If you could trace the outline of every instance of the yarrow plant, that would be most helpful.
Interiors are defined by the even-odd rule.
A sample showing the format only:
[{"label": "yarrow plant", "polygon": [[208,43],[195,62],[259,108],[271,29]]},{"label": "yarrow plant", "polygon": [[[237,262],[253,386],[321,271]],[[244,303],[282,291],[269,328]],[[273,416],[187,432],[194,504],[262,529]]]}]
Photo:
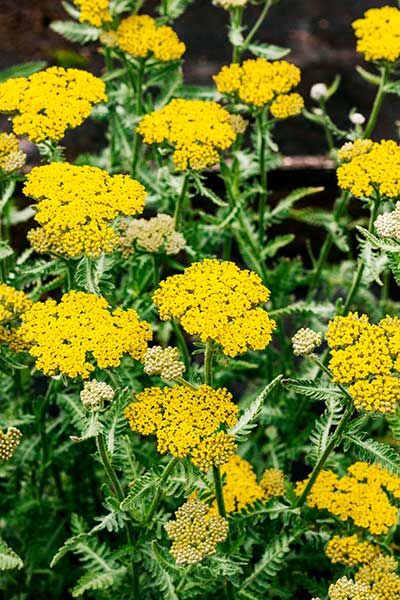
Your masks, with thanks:
[{"label": "yarrow plant", "polygon": [[[69,18],[51,24],[52,30],[74,44],[91,45],[80,56],[58,49],[51,55],[57,67],[34,61],[0,72],[0,111],[4,116],[0,138],[0,597],[15,600],[72,598],[138,600],[400,600],[399,529],[400,487],[400,303],[400,153],[396,133],[381,141],[376,128],[388,94],[399,95],[400,11],[396,5],[371,8],[348,25],[359,67],[360,85],[376,88],[371,108],[352,106],[338,127],[332,115],[341,80],[311,82],[309,93],[291,51],[256,39],[261,28],[269,38],[268,14],[280,0],[214,0],[203,7],[209,21],[226,10],[228,55],[209,72],[209,86],[188,85],[182,65],[192,50],[179,17],[192,10],[190,0],[167,0],[149,5],[139,0],[74,0],[61,3]],[[295,118],[321,128],[338,192],[332,205],[322,186],[294,188],[288,159],[282,172],[281,141],[297,135]],[[77,157],[73,140],[90,141],[90,121],[96,140]],[[95,73],[69,66],[84,63],[95,51]],[[275,189],[276,174],[284,172],[284,189]]]}]

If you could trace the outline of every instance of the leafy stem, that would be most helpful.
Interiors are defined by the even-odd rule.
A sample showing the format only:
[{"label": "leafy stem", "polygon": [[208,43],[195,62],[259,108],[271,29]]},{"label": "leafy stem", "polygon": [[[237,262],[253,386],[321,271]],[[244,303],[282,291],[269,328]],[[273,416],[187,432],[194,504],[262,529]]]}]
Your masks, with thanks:
[{"label": "leafy stem", "polygon": [[156,492],[154,496],[147,514],[145,518],[145,524],[150,524],[161,500],[163,491],[163,485],[168,479],[170,475],[179,461],[178,457],[173,457],[165,468],[159,481]]},{"label": "leafy stem", "polygon": [[266,141],[265,137],[267,121],[266,114],[262,111],[260,111],[257,116],[257,129],[259,140],[259,168],[260,184],[259,207],[259,242],[261,247],[264,240],[266,202],[267,196],[267,174],[265,161],[266,157]]},{"label": "leafy stem", "polygon": [[176,230],[179,229],[180,222],[182,210],[187,194],[189,185],[190,176],[189,172],[184,173],[184,177],[180,193],[178,197],[175,205],[174,218],[174,227]]},{"label": "leafy stem", "polygon": [[263,22],[275,0],[266,0],[264,4],[263,8],[258,18],[249,32],[240,48],[240,53],[243,54],[251,43],[254,37],[263,23]]}]

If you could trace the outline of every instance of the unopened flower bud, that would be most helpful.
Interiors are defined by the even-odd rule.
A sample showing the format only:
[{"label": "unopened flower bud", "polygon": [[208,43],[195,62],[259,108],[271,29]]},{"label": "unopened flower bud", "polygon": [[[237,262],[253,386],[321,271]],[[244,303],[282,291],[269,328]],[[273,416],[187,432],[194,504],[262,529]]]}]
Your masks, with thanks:
[{"label": "unopened flower bud", "polygon": [[327,86],[323,83],[315,83],[311,88],[310,93],[310,97],[314,100],[318,101],[324,98],[327,94],[328,90]]},{"label": "unopened flower bud", "polygon": [[144,371],[149,375],[158,375],[170,381],[182,376],[185,370],[185,365],[180,359],[179,349],[170,346],[163,348],[160,346],[154,346],[148,349],[144,357]]},{"label": "unopened flower bud", "polygon": [[366,120],[364,116],[360,113],[356,112],[349,115],[349,117],[350,121],[355,125],[362,125],[364,124]]},{"label": "unopened flower bud", "polygon": [[293,352],[295,356],[301,356],[306,355],[311,353],[320,345],[322,341],[322,337],[321,333],[316,332],[308,328],[300,328],[292,338]]},{"label": "unopened flower bud", "polygon": [[112,387],[104,382],[100,382],[95,379],[85,382],[84,387],[80,394],[80,397],[83,405],[89,412],[99,412],[104,406],[105,402],[110,402],[113,400],[115,393]]},{"label": "unopened flower bud", "polygon": [[16,449],[20,443],[22,435],[21,431],[14,427],[10,427],[6,434],[0,430],[0,460],[7,460],[11,459]]}]

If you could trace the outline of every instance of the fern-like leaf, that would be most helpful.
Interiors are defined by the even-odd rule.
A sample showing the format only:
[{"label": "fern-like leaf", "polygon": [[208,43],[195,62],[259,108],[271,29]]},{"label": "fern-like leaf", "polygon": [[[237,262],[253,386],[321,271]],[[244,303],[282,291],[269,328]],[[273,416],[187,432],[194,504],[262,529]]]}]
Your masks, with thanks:
[{"label": "fern-like leaf", "polygon": [[83,24],[72,21],[56,21],[50,24],[50,28],[57,33],[61,35],[71,42],[83,44],[97,40],[102,30],[87,24]]},{"label": "fern-like leaf", "polygon": [[[294,541],[295,536],[278,535],[268,545],[261,559],[255,566],[251,575],[244,580],[239,592],[239,597],[246,598],[252,597],[251,593],[262,598],[269,586],[270,582],[283,567],[286,561],[286,557],[290,550],[290,544]],[[242,592],[251,596],[242,595]]]},{"label": "fern-like leaf", "polygon": [[321,401],[330,401],[328,400],[337,401],[343,397],[343,392],[334,384],[322,379],[317,380],[287,379],[282,381],[282,385],[286,388],[298,394],[309,397],[314,400]]},{"label": "fern-like leaf", "polygon": [[344,433],[344,448],[346,452],[350,448],[355,451],[359,458],[364,461],[371,461],[394,473],[398,474],[400,470],[400,455],[392,446],[376,441],[369,437],[367,433],[363,432],[351,433]]},{"label": "fern-like leaf", "polygon": [[316,420],[313,431],[310,436],[312,447],[309,457],[311,464],[315,464],[317,462],[324,452],[328,443],[330,434],[333,427],[338,424],[343,414],[343,407],[340,396],[335,397],[328,397],[326,401],[326,409],[322,416]]},{"label": "fern-like leaf", "polygon": [[261,392],[245,411],[236,424],[230,431],[231,434],[235,436],[239,441],[247,438],[253,428],[257,426],[257,422],[261,414],[264,401],[276,386],[282,380],[282,375],[278,375],[274,380],[267,384]]},{"label": "fern-like leaf", "polygon": [[104,590],[116,584],[118,579],[121,579],[126,573],[126,568],[121,568],[116,570],[101,572],[89,572],[80,577],[76,585],[72,591],[72,595],[74,598],[82,595],[86,592],[92,590]]},{"label": "fern-like leaf", "polygon": [[23,561],[15,552],[5,541],[0,538],[0,571],[15,569],[21,569],[23,566]]}]

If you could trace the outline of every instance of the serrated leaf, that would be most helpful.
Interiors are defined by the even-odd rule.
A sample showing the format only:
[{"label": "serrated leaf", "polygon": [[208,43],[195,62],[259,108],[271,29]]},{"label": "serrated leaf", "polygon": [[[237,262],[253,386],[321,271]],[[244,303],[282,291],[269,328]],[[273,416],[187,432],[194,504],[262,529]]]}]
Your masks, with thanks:
[{"label": "serrated leaf", "polygon": [[33,62],[29,62],[18,65],[13,66],[4,70],[0,71],[0,83],[5,81],[9,79],[20,77],[27,77],[45,68],[48,64],[44,61],[37,61]]},{"label": "serrated leaf", "polygon": [[326,399],[326,409],[322,416],[315,421],[314,428],[310,436],[310,440],[312,447],[309,457],[311,464],[316,464],[325,451],[329,441],[332,428],[338,424],[343,415],[343,406],[342,399],[339,394],[337,397],[333,396],[328,396]]},{"label": "serrated leaf", "polygon": [[116,584],[118,579],[123,577],[126,571],[125,567],[121,569],[101,572],[92,572],[84,574],[78,581],[72,592],[72,597],[78,597],[90,590],[103,590],[108,588],[111,586]]},{"label": "serrated leaf", "polygon": [[21,569],[23,566],[23,561],[15,552],[5,541],[0,538],[0,571],[16,569]]},{"label": "serrated leaf", "polygon": [[335,312],[335,307],[331,302],[321,303],[299,301],[282,308],[280,308],[270,311],[270,316],[275,319],[279,319],[287,316],[291,316],[296,314],[307,315],[313,315],[325,319],[329,319]]},{"label": "serrated leaf", "polygon": [[343,397],[343,392],[334,384],[323,379],[319,380],[286,379],[281,382],[283,386],[293,392],[312,398],[313,400],[324,401],[331,400],[333,401],[338,400]]},{"label": "serrated leaf", "polygon": [[224,201],[216,194],[210,189],[202,183],[202,180],[200,175],[196,173],[193,173],[192,176],[193,181],[197,190],[202,196],[206,197],[212,201],[216,205],[221,207],[225,207],[229,206],[227,202]]},{"label": "serrated leaf", "polygon": [[265,219],[267,226],[273,224],[279,223],[290,216],[290,212],[296,202],[308,196],[322,192],[325,187],[306,187],[304,188],[299,188],[293,191],[284,198],[280,200],[272,210],[266,212]]},{"label": "serrated leaf", "polygon": [[97,40],[101,33],[101,29],[95,27],[88,24],[78,23],[71,21],[56,21],[51,23],[50,28],[57,33],[61,35],[71,42],[83,44]]},{"label": "serrated leaf", "polygon": [[142,475],[137,478],[125,499],[121,502],[120,506],[121,510],[126,511],[134,510],[136,507],[138,499],[149,490],[153,488],[158,485],[159,481],[159,476],[152,471],[148,471]]},{"label": "serrated leaf", "polygon": [[346,432],[343,437],[345,450],[350,448],[357,453],[360,459],[378,464],[388,470],[396,474],[400,473],[400,455],[392,446],[377,441],[370,438],[366,432],[350,433]]},{"label": "serrated leaf", "polygon": [[4,240],[0,240],[0,261],[1,261],[12,255],[14,252],[10,245],[5,241]]},{"label": "serrated leaf", "polygon": [[268,60],[278,60],[288,55],[291,51],[290,49],[270,44],[260,44],[251,44],[247,47],[254,55],[258,57],[262,57]]},{"label": "serrated leaf", "polygon": [[282,375],[278,375],[274,380],[267,384],[261,392],[246,410],[235,425],[228,431],[238,439],[245,439],[249,434],[253,428],[257,426],[256,422],[260,416],[264,401],[276,386],[282,380]]},{"label": "serrated leaf", "polygon": [[286,234],[284,235],[276,236],[274,239],[268,242],[263,250],[262,255],[263,257],[267,257],[272,258],[276,255],[279,250],[284,247],[291,243],[295,238],[295,234]]},{"label": "serrated leaf", "polygon": [[356,69],[360,76],[366,81],[371,84],[379,86],[381,81],[380,77],[376,75],[371,73],[362,67],[357,65]]}]

